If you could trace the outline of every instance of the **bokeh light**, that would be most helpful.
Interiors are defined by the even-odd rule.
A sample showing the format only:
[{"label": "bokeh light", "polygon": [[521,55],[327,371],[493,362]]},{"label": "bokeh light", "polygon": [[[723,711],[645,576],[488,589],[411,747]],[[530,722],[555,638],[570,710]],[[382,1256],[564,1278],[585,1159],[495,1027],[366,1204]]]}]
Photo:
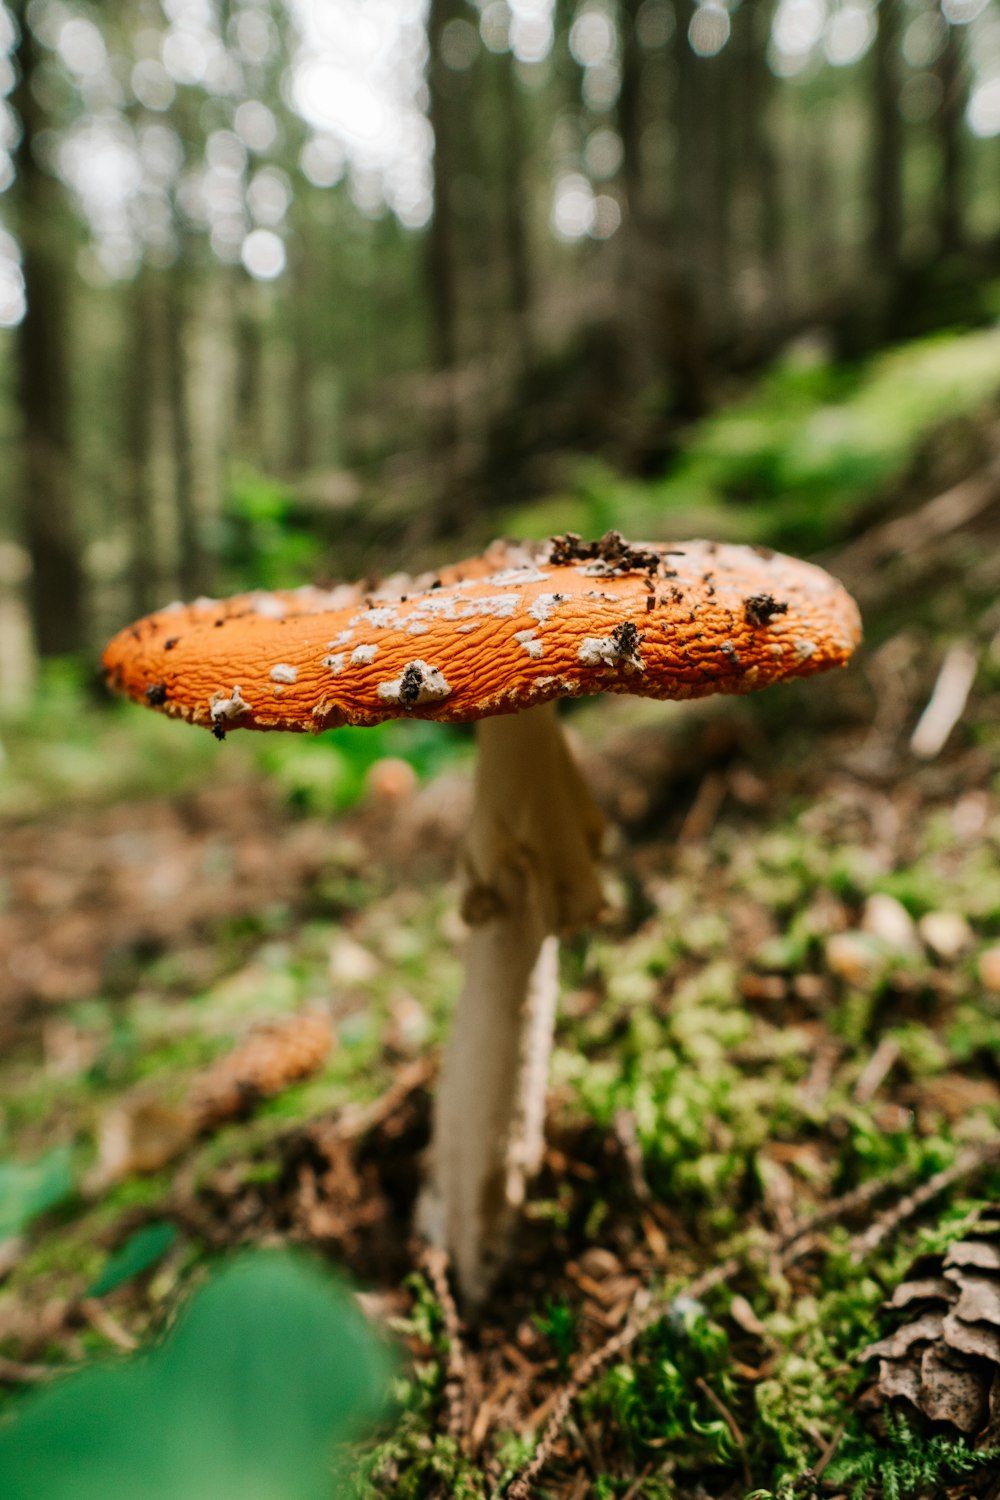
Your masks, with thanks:
[{"label": "bokeh light", "polygon": [[941,0],[941,9],[945,19],[954,25],[962,26],[971,24],[986,10],[987,0]]},{"label": "bokeh light", "polygon": [[518,61],[524,64],[535,64],[544,61],[551,51],[553,43],[553,18],[554,0],[511,0],[510,47]]},{"label": "bokeh light", "polygon": [[[289,79],[288,96],[293,107],[320,136],[339,143],[355,203],[365,214],[376,215],[388,206],[410,228],[426,224],[432,209],[431,166],[434,139],[425,115],[427,46],[422,0],[289,0],[298,35]],[[327,148],[301,157],[304,172],[318,187],[341,176]]]},{"label": "bokeh light", "polygon": [[260,228],[253,230],[243,239],[239,256],[244,267],[253,278],[264,281],[274,280],[284,271],[286,264],[286,252],[283,240],[271,230]]},{"label": "bokeh light", "polygon": [[584,156],[586,167],[591,178],[597,180],[607,180],[613,178],[621,168],[624,152],[622,140],[617,132],[607,127],[601,127],[591,132],[585,145]]},{"label": "bokeh light", "polygon": [[700,57],[712,57],[721,52],[729,38],[731,27],[729,14],[725,7],[714,0],[705,0],[696,9],[690,21],[688,36],[692,50]]},{"label": "bokeh light", "polygon": [[442,30],[440,42],[441,56],[446,66],[455,71],[465,71],[473,64],[480,48],[480,38],[477,30],[470,21],[463,18],[453,18],[447,22]]},{"label": "bokeh light", "polygon": [[980,138],[989,138],[1000,135],[1000,74],[985,80],[974,89],[969,102],[967,113],[968,124],[973,133]]},{"label": "bokeh light", "polygon": [[273,149],[279,137],[278,125],[272,110],[259,100],[245,100],[238,105],[234,113],[233,122],[235,132],[246,147],[254,152],[263,153]]},{"label": "bokeh light", "polygon": [[859,4],[849,3],[842,6],[830,16],[823,34],[823,48],[827,61],[834,67],[846,67],[858,62],[869,50],[875,35],[875,21],[870,8]]},{"label": "bokeh light", "polygon": [[501,53],[509,50],[511,26],[513,18],[510,7],[505,0],[488,0],[482,11],[480,19],[480,35],[485,46],[493,53]]},{"label": "bokeh light", "polygon": [[773,18],[769,58],[770,67],[778,76],[791,77],[804,70],[808,66],[825,30],[827,14],[826,0],[781,0]]},{"label": "bokeh light", "polygon": [[912,67],[918,69],[932,67],[942,54],[948,36],[948,26],[939,10],[926,10],[913,19],[903,34],[902,49],[904,60]]},{"label": "bokeh light", "polygon": [[577,172],[563,176],[557,180],[554,190],[551,223],[553,231],[558,238],[568,242],[579,240],[588,236],[593,228],[595,215],[595,202],[593,190],[587,178]]},{"label": "bokeh light", "polygon": [[11,328],[17,326],[22,320],[26,311],[23,276],[21,272],[18,248],[12,237],[0,228],[0,327]]}]

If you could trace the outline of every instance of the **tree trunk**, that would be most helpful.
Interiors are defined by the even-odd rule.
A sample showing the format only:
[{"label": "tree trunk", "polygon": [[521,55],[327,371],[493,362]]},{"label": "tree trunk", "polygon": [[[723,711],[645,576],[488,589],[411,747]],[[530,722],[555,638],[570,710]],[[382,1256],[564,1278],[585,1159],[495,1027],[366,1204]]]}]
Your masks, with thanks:
[{"label": "tree trunk", "polygon": [[940,248],[946,253],[961,251],[964,242],[963,207],[964,172],[963,167],[963,118],[966,104],[967,76],[963,64],[961,39],[957,27],[948,25],[946,41],[937,66],[942,89],[942,101],[936,117],[941,155],[940,194],[938,202],[938,221]]},{"label": "tree trunk", "polygon": [[703,75],[689,41],[689,26],[694,13],[693,0],[677,0],[673,52],[676,81],[673,118],[675,141],[672,205],[672,243],[675,249],[669,265],[664,264],[658,283],[654,322],[665,365],[674,376],[674,409],[680,417],[693,420],[703,415],[710,405],[704,326],[705,285],[703,275],[706,246],[704,183],[707,164],[703,128]]},{"label": "tree trunk", "polygon": [[806,240],[811,283],[805,289],[811,303],[829,301],[834,297],[838,281],[837,271],[838,249],[838,219],[834,207],[836,185],[830,157],[831,141],[836,139],[831,123],[832,110],[829,104],[822,110],[817,112],[805,137],[806,160],[805,165],[804,204],[808,226]]},{"label": "tree trunk", "polygon": [[711,299],[708,311],[710,327],[725,338],[732,332],[732,310],[733,306],[731,225],[732,181],[732,154],[736,144],[730,137],[731,103],[738,81],[734,74],[733,61],[734,47],[730,41],[717,55],[700,61],[708,107],[705,120],[708,137],[708,169],[705,187],[707,202],[707,263],[710,277]]},{"label": "tree trunk", "polygon": [[264,394],[262,329],[257,295],[258,287],[243,271],[237,271],[235,327],[236,361],[235,418],[236,456],[248,464],[261,465],[263,461],[263,402]]},{"label": "tree trunk", "polygon": [[617,104],[617,122],[622,144],[622,172],[628,219],[641,226],[645,221],[644,186],[642,163],[642,76],[643,56],[637,33],[637,20],[642,0],[620,0],[618,17],[621,57],[621,81]]},{"label": "tree trunk", "polygon": [[61,188],[36,159],[36,140],[47,124],[31,86],[38,63],[37,47],[25,17],[25,5],[16,6],[20,35],[15,59],[19,79],[10,100],[21,121],[21,136],[15,151],[16,201],[27,309],[16,336],[17,387],[22,420],[23,450],[21,513],[24,540],[33,565],[27,592],[35,642],[43,656],[79,651],[85,646],[85,580],[75,519],[74,474],[72,458],[66,292],[69,279],[64,250],[68,236],[62,213]]},{"label": "tree trunk", "polygon": [[773,11],[772,0],[751,0],[750,6],[737,9],[733,22],[741,41],[744,89],[743,136],[748,185],[756,216],[756,252],[761,274],[764,304],[774,321],[779,319],[784,309],[787,273],[781,166],[774,133],[774,77],[767,63],[767,50]]},{"label": "tree trunk", "polygon": [[425,271],[427,300],[431,318],[430,344],[434,366],[441,371],[450,371],[457,359],[458,337],[457,282],[454,216],[449,195],[452,182],[453,139],[445,84],[447,70],[441,55],[441,34],[454,12],[453,0],[430,0],[428,23],[428,41],[430,53],[427,75],[429,101],[428,114],[434,137],[433,178],[434,203],[432,217],[426,239]]},{"label": "tree trunk", "polygon": [[689,29],[694,13],[694,0],[677,0],[673,52],[676,74],[674,121],[675,140],[674,167],[674,216],[679,272],[698,302],[702,300],[702,274],[706,250],[705,181],[707,168],[703,100],[705,81],[699,60],[690,46]]},{"label": "tree trunk", "polygon": [[155,366],[151,358],[151,332],[156,314],[149,269],[141,268],[130,289],[127,302],[129,333],[123,365],[124,452],[124,501],[129,543],[128,584],[130,614],[134,619],[146,614],[154,607],[154,593],[159,580],[150,497],[151,466],[150,460],[153,432],[153,408],[155,397]]},{"label": "tree trunk", "polygon": [[529,156],[524,117],[524,102],[515,77],[513,55],[508,52],[498,59],[503,130],[502,135],[502,188],[507,264],[509,305],[523,368],[530,363],[532,347],[533,274],[528,224],[530,197],[526,168]]},{"label": "tree trunk", "polygon": [[664,240],[653,250],[646,213],[642,158],[642,54],[635,27],[641,0],[620,0],[617,16],[621,59],[621,80],[616,109],[618,131],[622,144],[621,188],[623,196],[622,222],[618,237],[618,279],[617,298],[621,308],[620,324],[623,337],[622,366],[628,395],[635,395],[659,376],[663,350],[648,336],[650,300],[654,283],[662,273],[669,252]]},{"label": "tree trunk", "polygon": [[167,398],[174,468],[174,494],[180,591],[183,597],[192,597],[205,593],[207,586],[207,567],[199,527],[195,494],[194,458],[189,401],[190,397],[187,340],[188,290],[183,281],[183,272],[178,264],[169,272],[166,311]]},{"label": "tree trunk", "polygon": [[903,227],[903,125],[899,107],[901,0],[878,0],[877,31],[873,51],[873,97],[872,216],[871,252],[876,271],[892,275],[900,265]]},{"label": "tree trunk", "polygon": [[432,446],[441,464],[436,524],[445,532],[456,530],[468,516],[462,499],[457,455],[459,436],[454,373],[458,357],[458,277],[455,215],[450,195],[454,179],[455,140],[448,96],[448,70],[442,56],[441,40],[443,29],[456,13],[455,0],[430,0],[427,28],[429,59],[427,71],[428,115],[434,138],[433,175],[433,212],[425,240],[424,270],[425,298],[430,320],[429,345],[440,394],[432,425]]}]

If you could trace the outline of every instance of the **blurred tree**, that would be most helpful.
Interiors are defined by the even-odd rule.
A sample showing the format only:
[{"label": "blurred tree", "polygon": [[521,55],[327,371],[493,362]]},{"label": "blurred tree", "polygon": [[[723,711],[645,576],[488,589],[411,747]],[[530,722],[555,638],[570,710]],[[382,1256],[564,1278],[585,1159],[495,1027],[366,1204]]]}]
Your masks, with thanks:
[{"label": "blurred tree", "polygon": [[424,271],[431,363],[438,376],[432,421],[432,444],[439,464],[437,523],[445,532],[455,530],[463,519],[458,462],[459,431],[455,374],[459,353],[459,249],[454,197],[457,120],[452,117],[451,74],[444,53],[443,39],[447,26],[459,17],[465,0],[430,0],[427,24],[429,56],[427,69],[428,117],[433,134],[433,209],[425,240]]},{"label": "blurred tree", "polygon": [[964,243],[963,208],[964,189],[963,170],[963,122],[967,105],[967,70],[964,64],[962,44],[958,28],[947,23],[941,52],[936,66],[941,88],[941,103],[936,115],[941,156],[941,171],[937,210],[940,248],[947,254],[962,250]]},{"label": "blurred tree", "polygon": [[122,372],[122,399],[124,411],[124,443],[123,486],[128,535],[128,588],[130,613],[137,618],[153,608],[155,590],[161,578],[153,540],[153,523],[151,499],[151,458],[154,434],[154,410],[156,393],[157,309],[152,271],[142,266],[132,282],[127,303],[128,330]]},{"label": "blurred tree", "polygon": [[[768,64],[768,40],[771,33],[774,7],[773,0],[749,0],[734,15],[734,44],[740,49],[740,66],[744,87],[740,103],[737,141],[742,141],[750,201],[755,208],[756,258],[764,287],[764,304],[771,319],[777,322],[784,313],[787,296],[787,272],[780,156],[774,136],[774,98],[776,79]],[[824,227],[830,218],[828,204],[824,206]]]},{"label": "blurred tree", "polygon": [[500,152],[500,192],[502,201],[509,312],[521,365],[525,368],[531,361],[533,342],[532,316],[534,279],[529,229],[531,200],[530,169],[533,155],[525,118],[525,101],[517,81],[514,55],[508,51],[498,56],[496,70],[499,84]]},{"label": "blurred tree", "polygon": [[[89,552],[139,610],[175,562],[185,593],[209,586],[219,517],[242,464],[269,486],[278,472],[311,490],[304,514],[335,560],[408,537],[428,543],[510,495],[552,482],[554,453],[585,447],[625,466],[655,471],[673,445],[678,425],[705,412],[713,395],[808,321],[828,320],[847,349],[864,352],[892,326],[886,316],[934,227],[955,288],[990,264],[999,225],[991,184],[994,1],[946,27],[936,0],[893,0],[829,6],[822,0],[552,0],[429,0],[428,6],[367,7],[363,0],[141,0],[115,9],[77,0],[30,0],[32,27],[17,43],[15,186],[0,199],[18,244],[0,230],[0,322],[19,323],[21,255],[28,311],[15,338],[18,422],[25,437],[20,525],[35,563],[31,605],[42,650],[76,647],[85,633],[83,540],[113,543]],[[955,318],[943,296],[921,301],[922,327]],[[0,0],[0,81],[16,47]],[[123,374],[117,409],[102,399],[111,366]],[[176,544],[167,564],[153,556],[152,531]],[[0,134],[0,191],[9,169]]]},{"label": "blurred tree", "polygon": [[167,399],[174,486],[174,501],[177,532],[179,580],[182,592],[189,597],[205,593],[208,587],[207,562],[202,540],[196,500],[194,451],[191,424],[190,393],[189,312],[192,294],[183,261],[178,261],[165,275],[165,342]]},{"label": "blurred tree", "polygon": [[903,167],[904,143],[900,99],[901,0],[878,0],[873,57],[871,208],[871,252],[876,272],[891,281],[901,262],[904,206],[903,197]]},{"label": "blurred tree", "polygon": [[18,386],[22,426],[21,524],[32,567],[28,591],[36,647],[43,656],[80,651],[86,642],[85,584],[75,512],[76,499],[71,434],[68,319],[72,273],[67,251],[72,243],[62,188],[39,158],[46,131],[52,126],[41,103],[38,82],[41,60],[38,44],[26,15],[30,6],[19,0],[14,12],[19,30],[14,60],[17,78],[10,99],[21,125],[14,152],[15,200],[27,310],[17,329]]}]

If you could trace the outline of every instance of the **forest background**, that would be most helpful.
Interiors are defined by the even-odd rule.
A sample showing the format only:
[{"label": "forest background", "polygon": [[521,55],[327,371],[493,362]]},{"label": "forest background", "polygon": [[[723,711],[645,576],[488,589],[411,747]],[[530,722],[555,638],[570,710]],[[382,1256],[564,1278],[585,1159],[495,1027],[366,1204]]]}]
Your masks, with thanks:
[{"label": "forest background", "polygon": [[[680,449],[684,425],[732,397],[749,374],[795,342],[803,362],[852,361],[892,340],[992,318],[1000,227],[1000,14],[987,1],[748,0],[737,6],[679,0],[489,0],[384,0],[233,4],[202,0],[98,6],[35,0],[0,12],[2,135],[0,166],[0,487],[0,681],[9,695],[23,691],[29,635],[42,655],[78,650],[165,597],[422,563],[434,542],[463,530],[471,542],[524,521],[531,498],[578,493],[610,474],[661,476]],[[753,504],[750,475],[732,493]]]},{"label": "forest background", "polygon": [[[82,1412],[101,1496],[149,1479],[152,1444],[169,1493],[246,1494],[244,1464],[295,1500],[329,1495],[328,1446],[350,1401],[329,1352],[351,1335],[323,1286],[292,1281],[214,1282],[215,1317],[160,1345],[186,1295],[237,1247],[300,1244],[357,1278],[367,1312],[399,1339],[391,1416],[353,1456],[341,1493],[415,1500],[513,1493],[660,1500],[804,1495],[994,1497],[1000,1490],[998,1400],[977,1389],[982,1428],[873,1428],[855,1400],[872,1378],[861,1355],[918,1250],[939,1256],[1000,1193],[1000,420],[1000,7],[993,0],[141,0],[0,4],[0,1408],[0,1462],[51,1456],[24,1491],[58,1500],[79,1477],[58,1448]],[[408,1240],[438,1056],[458,986],[458,856],[470,802],[471,732],[426,722],[311,736],[209,735],[108,697],[94,669],[111,631],[170,599],[414,570],[469,554],[490,538],[616,529],[634,538],[720,537],[818,556],[858,597],[867,640],[849,673],[706,707],[603,699],[566,705],[572,741],[610,826],[601,922],[566,946],[545,1158],[505,1281],[476,1329],[461,1330],[446,1274]],[[29,1392],[81,1363],[99,1368],[74,1386],[58,1421]],[[109,1363],[129,1416],[110,1428],[85,1410]],[[193,1117],[182,1109],[220,1079],[227,1104]],[[912,1412],[957,1413],[932,1382]],[[238,1335],[249,1353],[217,1370],[208,1357]],[[190,1400],[185,1421],[163,1421],[166,1398]],[[1000,1300],[983,1346],[1000,1352]],[[1000,1357],[975,1370],[1000,1392]]]}]

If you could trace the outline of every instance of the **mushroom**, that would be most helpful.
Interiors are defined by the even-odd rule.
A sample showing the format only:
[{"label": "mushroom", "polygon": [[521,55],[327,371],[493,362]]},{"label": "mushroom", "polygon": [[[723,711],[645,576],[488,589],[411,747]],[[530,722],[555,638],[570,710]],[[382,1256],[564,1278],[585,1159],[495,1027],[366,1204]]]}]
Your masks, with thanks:
[{"label": "mushroom", "polygon": [[170,607],[125,629],[108,645],[103,662],[111,686],[135,699],[225,735],[233,729],[322,730],[401,717],[480,723],[473,819],[465,847],[466,973],[439,1084],[427,1182],[417,1211],[421,1231],[451,1254],[466,1301],[473,1306],[486,1296],[503,1259],[526,1187],[542,1155],[545,1090],[557,1002],[557,939],[593,920],[602,905],[597,863],[603,823],[568,750],[555,715],[555,699],[610,692],[676,699],[749,691],[846,664],[861,636],[858,610],[842,586],[819,568],[763,549],[704,542],[631,545],[614,532],[591,544],[571,535],[540,543],[499,545],[443,574],[417,580],[394,579],[367,595],[360,588],[254,595]]}]

